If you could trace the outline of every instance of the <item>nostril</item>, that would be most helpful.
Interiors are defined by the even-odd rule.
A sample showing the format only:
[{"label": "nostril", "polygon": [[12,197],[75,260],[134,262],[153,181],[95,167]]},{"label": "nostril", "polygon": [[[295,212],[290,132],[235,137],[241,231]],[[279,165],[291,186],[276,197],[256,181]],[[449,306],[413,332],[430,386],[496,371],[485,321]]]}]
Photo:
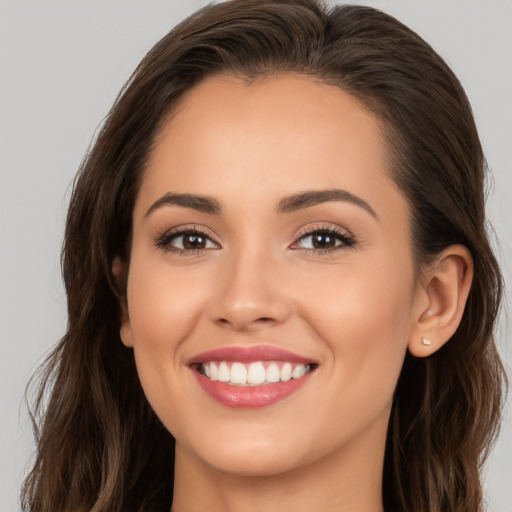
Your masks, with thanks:
[{"label": "nostril", "polygon": [[226,293],[219,297],[215,297],[212,301],[208,311],[209,318],[219,326],[226,327],[230,326],[235,329],[244,331],[256,329],[259,327],[265,328],[282,323],[288,317],[290,312],[288,304],[281,295],[277,294],[272,295],[254,292],[254,296],[249,296],[243,295],[239,290],[236,294],[232,288],[229,293]]},{"label": "nostril", "polygon": [[251,330],[260,326],[268,326],[274,324],[276,321],[276,319],[269,317],[256,317],[258,318],[247,320],[249,319],[231,318],[233,319],[220,317],[216,321],[218,325],[227,326],[231,326],[236,329],[242,331]]}]

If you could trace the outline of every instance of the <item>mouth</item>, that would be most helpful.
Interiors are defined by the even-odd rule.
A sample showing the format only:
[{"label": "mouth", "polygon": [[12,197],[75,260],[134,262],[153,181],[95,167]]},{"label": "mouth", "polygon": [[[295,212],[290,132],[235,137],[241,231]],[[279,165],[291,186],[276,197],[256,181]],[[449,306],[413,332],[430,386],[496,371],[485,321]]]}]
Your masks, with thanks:
[{"label": "mouth", "polygon": [[284,399],[296,392],[304,385],[317,367],[318,363],[288,351],[269,346],[259,346],[257,347],[227,347],[210,351],[197,355],[187,363],[193,372],[200,386],[209,396],[222,405],[238,408],[252,408],[268,406]]}]

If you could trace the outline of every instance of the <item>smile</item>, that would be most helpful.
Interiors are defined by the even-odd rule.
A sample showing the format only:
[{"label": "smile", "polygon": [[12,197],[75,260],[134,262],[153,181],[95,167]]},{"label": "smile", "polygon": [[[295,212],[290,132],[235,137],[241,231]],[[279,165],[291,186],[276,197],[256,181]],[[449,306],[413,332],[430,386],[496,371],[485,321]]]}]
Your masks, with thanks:
[{"label": "smile", "polygon": [[222,405],[237,408],[255,408],[264,407],[280,401],[288,397],[300,389],[307,381],[318,365],[315,361],[310,360],[285,350],[270,346],[257,346],[255,347],[226,347],[202,353],[189,360],[187,364],[191,369],[200,386],[209,396]]}]

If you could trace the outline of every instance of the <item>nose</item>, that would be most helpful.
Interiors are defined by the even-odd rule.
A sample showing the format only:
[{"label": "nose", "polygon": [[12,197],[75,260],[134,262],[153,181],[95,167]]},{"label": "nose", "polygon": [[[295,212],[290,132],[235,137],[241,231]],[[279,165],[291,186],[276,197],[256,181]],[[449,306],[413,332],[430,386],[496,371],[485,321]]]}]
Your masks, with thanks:
[{"label": "nose", "polygon": [[284,290],[283,275],[275,261],[260,253],[256,254],[234,257],[227,261],[219,273],[217,290],[212,299],[210,309],[210,317],[213,322],[221,326],[242,332],[249,332],[283,323],[290,316],[290,302]]}]

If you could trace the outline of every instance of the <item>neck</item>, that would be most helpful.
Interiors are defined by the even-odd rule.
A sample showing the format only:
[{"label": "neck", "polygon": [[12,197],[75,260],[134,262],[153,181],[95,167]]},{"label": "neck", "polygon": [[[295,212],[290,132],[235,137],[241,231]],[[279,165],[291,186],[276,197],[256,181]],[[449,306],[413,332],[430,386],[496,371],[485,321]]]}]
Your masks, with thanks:
[{"label": "neck", "polygon": [[196,512],[202,510],[213,512],[254,512],[264,510],[268,512],[280,512],[284,510],[326,512],[383,512],[382,497],[382,479],[385,439],[382,435],[382,428],[378,428],[372,433],[380,439],[370,439],[366,436],[346,447],[342,448],[339,453],[332,453],[312,463],[277,474],[269,474],[256,476],[234,475],[223,472],[206,464],[192,452],[177,443],[176,450],[175,490],[172,512]]}]

